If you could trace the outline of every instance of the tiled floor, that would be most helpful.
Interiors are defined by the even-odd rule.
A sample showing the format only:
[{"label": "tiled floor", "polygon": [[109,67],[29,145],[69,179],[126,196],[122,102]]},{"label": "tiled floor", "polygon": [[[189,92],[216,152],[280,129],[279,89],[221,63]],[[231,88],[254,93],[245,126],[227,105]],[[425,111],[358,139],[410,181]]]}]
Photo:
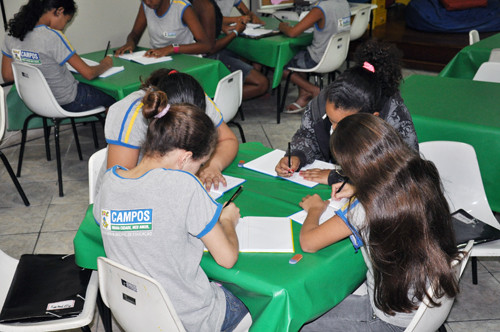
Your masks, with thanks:
[{"label": "tiled floor", "polygon": [[[16,258],[25,253],[73,253],[72,240],[85,212],[88,202],[87,162],[94,149],[89,127],[79,126],[79,132],[85,160],[79,162],[70,128],[64,126],[61,141],[63,160],[64,197],[58,197],[56,166],[55,160],[46,161],[41,130],[29,130],[29,141],[27,145],[20,181],[31,203],[31,207],[25,207],[15,189],[4,167],[0,164],[0,249]],[[447,321],[448,331],[459,332],[480,331],[500,331],[500,259],[481,259],[478,264],[479,274],[479,285],[472,285],[469,265],[461,281],[461,292]],[[244,128],[247,141],[258,141],[269,147],[285,149],[288,141],[299,126],[301,114],[288,115],[283,113],[281,124],[276,124],[275,97],[268,95],[244,104],[245,121],[237,120]],[[15,170],[19,151],[20,133],[8,132],[2,144],[2,149]],[[97,317],[92,326],[92,331],[104,331]],[[100,137],[101,146],[104,140]]]}]

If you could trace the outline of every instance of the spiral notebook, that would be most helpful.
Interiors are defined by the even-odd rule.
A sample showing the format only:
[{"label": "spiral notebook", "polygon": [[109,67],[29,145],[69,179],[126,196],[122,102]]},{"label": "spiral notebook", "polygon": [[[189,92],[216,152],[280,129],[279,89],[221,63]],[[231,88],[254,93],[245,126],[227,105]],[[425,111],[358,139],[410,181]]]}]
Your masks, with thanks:
[{"label": "spiral notebook", "polygon": [[462,209],[460,209],[451,214],[454,231],[455,231],[456,243],[458,247],[465,247],[465,246],[469,240],[474,240],[475,244],[483,243],[500,239],[500,230],[489,225],[474,217]]}]

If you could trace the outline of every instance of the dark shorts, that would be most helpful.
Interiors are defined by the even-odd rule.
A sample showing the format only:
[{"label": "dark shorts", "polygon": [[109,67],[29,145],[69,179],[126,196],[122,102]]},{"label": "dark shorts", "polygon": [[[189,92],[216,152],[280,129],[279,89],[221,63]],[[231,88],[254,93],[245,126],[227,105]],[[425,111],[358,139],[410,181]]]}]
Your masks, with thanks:
[{"label": "dark shorts", "polygon": [[117,101],[112,97],[98,89],[84,83],[79,83],[77,87],[77,94],[75,100],[69,104],[61,105],[61,107],[67,111],[72,112],[82,112],[90,110],[96,108],[100,106],[108,107]]},{"label": "dark shorts", "polygon": [[288,67],[296,68],[307,69],[315,67],[318,63],[312,59],[309,53],[306,49],[303,49],[298,52],[289,62],[285,67],[285,69],[290,68]]},{"label": "dark shorts", "polygon": [[224,320],[221,328],[221,332],[230,332],[234,330],[234,329],[247,314],[249,312],[245,305],[235,296],[232,293],[222,286],[219,287],[224,291],[226,299],[226,311]]},{"label": "dark shorts", "polygon": [[223,49],[215,54],[209,56],[209,58],[215,59],[221,61],[228,68],[231,73],[238,70],[242,70],[243,76],[243,82],[253,68],[253,66],[241,60],[238,55],[227,49]]}]

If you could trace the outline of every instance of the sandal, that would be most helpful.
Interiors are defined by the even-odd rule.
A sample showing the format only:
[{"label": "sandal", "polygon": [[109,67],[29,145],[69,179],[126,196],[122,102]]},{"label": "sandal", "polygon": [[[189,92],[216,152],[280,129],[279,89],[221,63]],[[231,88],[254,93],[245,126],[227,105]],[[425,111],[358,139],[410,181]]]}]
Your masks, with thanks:
[{"label": "sandal", "polygon": [[[302,112],[307,107],[305,106],[303,107],[298,104],[298,103],[295,102],[291,104],[290,103],[289,107],[284,110],[283,109],[283,113],[290,114],[294,114]],[[290,106],[296,107],[294,109],[290,108]]]}]

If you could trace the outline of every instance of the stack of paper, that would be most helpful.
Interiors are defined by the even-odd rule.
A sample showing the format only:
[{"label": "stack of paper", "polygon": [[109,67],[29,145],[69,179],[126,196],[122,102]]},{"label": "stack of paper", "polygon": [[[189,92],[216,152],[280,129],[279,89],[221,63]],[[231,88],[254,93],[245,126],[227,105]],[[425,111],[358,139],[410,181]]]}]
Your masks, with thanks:
[{"label": "stack of paper", "polygon": [[226,186],[219,185],[219,187],[216,191],[214,187],[213,186],[209,192],[209,194],[213,199],[217,199],[223,195],[226,192],[240,185],[246,181],[246,179],[239,178],[230,176],[228,175],[224,175],[224,177],[226,181]]},{"label": "stack of paper", "polygon": [[[345,207],[348,202],[347,198],[338,201],[332,200],[330,200],[330,204],[320,217],[319,224],[323,223],[334,216],[336,211]],[[291,219],[301,224],[303,224],[307,216],[307,212],[304,210],[302,210],[290,216]]]},{"label": "stack of paper", "polygon": [[131,53],[126,53],[119,56],[119,58],[139,63],[144,65],[153,64],[169,61],[173,59],[171,56],[165,56],[157,58],[151,57],[146,57],[144,56],[146,52],[144,49],[143,51],[139,51]]},{"label": "stack of paper", "polygon": [[[285,155],[285,151],[277,149],[249,162],[244,164],[244,167],[252,170],[276,177],[278,176],[275,170],[276,166],[279,162]],[[311,188],[317,185],[318,183],[306,180],[296,172],[292,176],[288,177],[280,177],[282,178]],[[311,164],[304,167],[300,170],[315,169],[313,168],[326,169],[334,169],[335,165],[322,161],[316,160]]]},{"label": "stack of paper", "polygon": [[256,29],[247,27],[242,33],[242,34],[247,36],[256,37],[266,35],[273,33],[273,31],[272,29],[254,28]]},{"label": "stack of paper", "polygon": [[241,218],[236,228],[236,232],[238,237],[240,252],[278,252],[289,253],[294,252],[292,227],[290,218],[266,217],[246,217]]},{"label": "stack of paper", "polygon": [[[113,67],[109,69],[100,75],[98,76],[101,78],[105,78],[120,72],[124,70],[124,66],[116,66],[118,67]],[[95,66],[99,65],[99,63],[95,61],[86,58],[82,58],[82,59],[87,65],[91,66]],[[66,63],[67,68],[71,71],[75,73],[78,73],[78,71],[68,63]]]}]

